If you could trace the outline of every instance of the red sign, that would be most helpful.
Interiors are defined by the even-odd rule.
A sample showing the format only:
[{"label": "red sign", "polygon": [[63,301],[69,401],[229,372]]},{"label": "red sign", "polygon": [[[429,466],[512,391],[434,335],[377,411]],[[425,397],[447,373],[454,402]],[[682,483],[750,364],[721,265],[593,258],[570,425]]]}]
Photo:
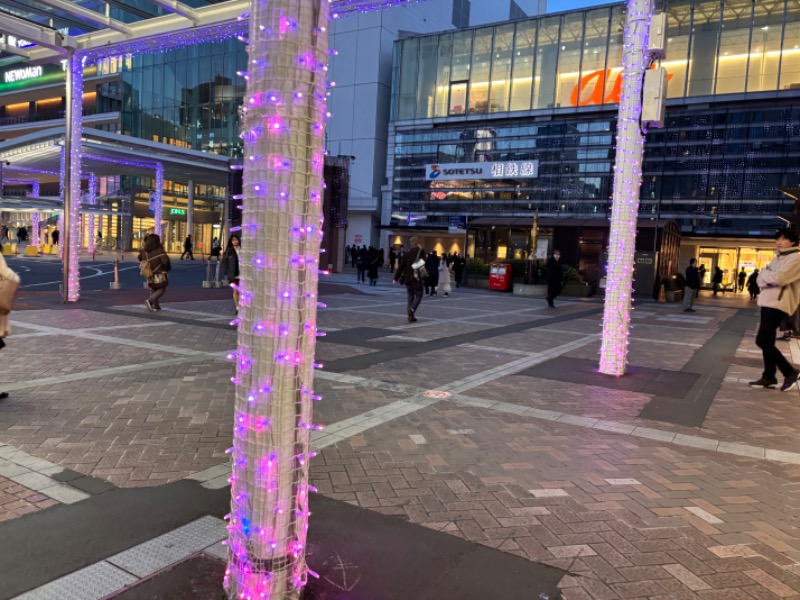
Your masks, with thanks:
[{"label": "red sign", "polygon": [[[570,100],[571,106],[578,106],[599,105],[620,102],[623,79],[621,70],[613,69],[606,69],[593,72],[583,76],[573,89]],[[610,93],[605,95],[607,83],[612,81],[614,77]],[[668,80],[672,80],[673,74],[668,74]],[[616,76],[613,75],[613,71],[617,71]],[[590,91],[589,96],[585,94]]]},{"label": "red sign", "polygon": [[362,235],[360,234],[355,234],[354,238],[354,242],[357,244],[362,244]]}]

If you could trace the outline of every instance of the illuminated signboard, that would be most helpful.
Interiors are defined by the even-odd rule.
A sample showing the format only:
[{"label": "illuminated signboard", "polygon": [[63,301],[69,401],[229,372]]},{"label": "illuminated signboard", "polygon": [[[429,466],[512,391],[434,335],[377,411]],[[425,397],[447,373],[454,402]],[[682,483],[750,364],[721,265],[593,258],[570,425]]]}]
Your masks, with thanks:
[{"label": "illuminated signboard", "polygon": [[170,215],[186,215],[186,209],[173,208],[171,209],[170,210]]},{"label": "illuminated signboard", "polygon": [[[584,75],[574,87],[570,99],[570,105],[575,106],[581,106],[609,104],[616,104],[620,102],[623,78],[621,69],[600,70]],[[613,78],[610,92],[606,95],[607,84],[611,84]],[[672,79],[674,75],[668,73],[668,80]]]},{"label": "illuminated signboard", "polygon": [[539,160],[527,160],[525,161],[487,162],[467,163],[433,164],[425,164],[425,177],[426,181],[445,180],[480,180],[503,179],[525,179],[538,177]]},{"label": "illuminated signboard", "polygon": [[3,75],[3,79],[5,83],[9,83],[18,81],[22,81],[33,78],[39,77],[43,74],[43,70],[42,66],[31,66],[23,68],[7,70]]}]

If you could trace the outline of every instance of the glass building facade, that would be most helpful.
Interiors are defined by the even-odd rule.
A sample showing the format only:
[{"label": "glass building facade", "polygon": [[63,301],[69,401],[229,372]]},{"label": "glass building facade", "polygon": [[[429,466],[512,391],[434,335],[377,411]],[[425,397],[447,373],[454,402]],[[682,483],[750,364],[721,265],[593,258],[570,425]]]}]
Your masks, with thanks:
[{"label": "glass building facade", "polygon": [[[534,210],[545,216],[609,217],[612,187],[617,104],[619,100],[624,7],[620,4],[402,40],[396,43],[391,135],[391,220],[384,225],[442,228],[455,216],[531,216]],[[780,223],[778,216],[792,211],[793,202],[779,188],[799,186],[800,140],[800,0],[668,0],[656,3],[669,15],[668,50],[663,65],[669,74],[667,120],[665,128],[648,132],[639,217],[675,219],[685,234],[763,236]],[[425,164],[539,160],[538,178],[483,180],[425,180]]]}]

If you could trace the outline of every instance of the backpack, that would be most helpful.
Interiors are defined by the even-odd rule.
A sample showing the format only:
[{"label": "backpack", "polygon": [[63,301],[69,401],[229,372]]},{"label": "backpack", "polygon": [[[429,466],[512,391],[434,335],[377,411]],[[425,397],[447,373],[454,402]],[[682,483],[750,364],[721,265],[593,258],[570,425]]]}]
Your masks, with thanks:
[{"label": "backpack", "polygon": [[414,278],[417,280],[422,281],[428,277],[428,272],[425,263],[424,259],[420,258],[422,250],[420,248],[418,255],[417,260],[411,265],[413,270]]},{"label": "backpack", "polygon": [[146,252],[145,254],[145,259],[140,261],[140,265],[139,270],[141,276],[149,278],[154,274],[151,267]]}]

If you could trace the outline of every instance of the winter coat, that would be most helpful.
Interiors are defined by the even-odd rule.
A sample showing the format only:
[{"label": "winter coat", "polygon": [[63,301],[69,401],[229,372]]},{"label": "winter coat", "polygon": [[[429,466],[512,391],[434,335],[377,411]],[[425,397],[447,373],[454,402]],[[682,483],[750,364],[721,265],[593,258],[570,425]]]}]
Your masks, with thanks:
[{"label": "winter coat", "polygon": [[775,258],[764,268],[759,273],[757,281],[761,291],[758,300],[758,306],[774,308],[790,315],[800,306],[800,248],[794,247],[778,251]]},{"label": "winter coat", "polygon": [[[2,254],[0,254],[0,278],[12,280],[18,282],[20,281],[19,276],[12,270],[8,267]],[[10,333],[10,320],[8,314],[4,315],[0,314],[0,338],[7,337]]]},{"label": "winter coat", "polygon": [[414,278],[414,270],[412,266],[418,259],[426,259],[426,252],[420,248],[414,248],[403,254],[394,273],[394,280],[403,283],[407,286],[412,286],[417,287],[423,284]]},{"label": "winter coat", "polygon": [[440,260],[438,256],[431,254],[426,258],[426,267],[428,274],[426,285],[433,287],[437,287],[439,284],[439,270]]},{"label": "winter coat", "polygon": [[369,279],[374,280],[378,280],[378,271],[381,264],[380,256],[376,252],[369,256],[369,261],[367,269],[367,275]]},{"label": "winter coat", "polygon": [[446,260],[442,259],[440,263],[438,271],[439,275],[439,290],[445,293],[448,293],[452,291],[452,287],[451,283],[452,279],[452,273]]},{"label": "winter coat", "polygon": [[563,286],[563,270],[560,261],[551,256],[547,261],[547,271],[546,278],[549,298],[554,298],[560,294]]},{"label": "winter coat", "polygon": [[[171,260],[162,246],[152,251],[145,252],[144,250],[140,251],[137,258],[139,261],[146,260],[148,261],[151,270],[154,274],[161,271],[168,272],[171,270]],[[151,289],[156,289],[165,287],[169,284],[156,286],[148,280],[148,287]]]},{"label": "winter coat", "polygon": [[240,278],[239,259],[237,251],[231,246],[226,250],[222,260],[221,269],[222,275],[230,281]]}]

